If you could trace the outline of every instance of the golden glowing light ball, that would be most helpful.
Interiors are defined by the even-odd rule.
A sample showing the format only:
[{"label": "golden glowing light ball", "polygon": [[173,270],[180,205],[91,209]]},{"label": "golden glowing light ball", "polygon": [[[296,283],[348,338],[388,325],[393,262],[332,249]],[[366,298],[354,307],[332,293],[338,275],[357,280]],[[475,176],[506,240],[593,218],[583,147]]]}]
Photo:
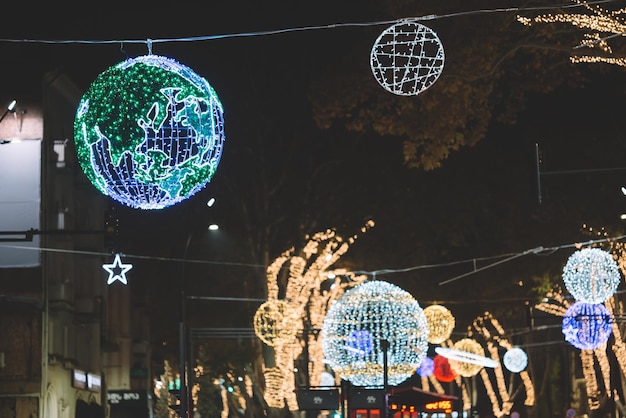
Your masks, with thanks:
[{"label": "golden glowing light ball", "polygon": [[432,344],[439,344],[449,338],[455,326],[455,318],[448,309],[441,305],[432,305],[425,308],[424,311],[429,329],[429,337],[428,342]]},{"label": "golden glowing light ball", "polygon": [[484,358],[485,353],[483,348],[477,341],[467,338],[465,338],[458,341],[453,345],[452,349],[463,354],[454,358],[447,357],[451,368],[459,375],[465,377],[475,376],[485,365],[480,361],[476,361],[473,359],[480,360],[480,356]]},{"label": "golden glowing light ball", "polygon": [[256,335],[269,346],[274,346],[279,341],[283,341],[291,339],[296,335],[298,328],[289,315],[285,315],[286,312],[289,312],[290,306],[288,302],[284,300],[269,300],[261,305],[257,310],[254,316],[254,330]]}]

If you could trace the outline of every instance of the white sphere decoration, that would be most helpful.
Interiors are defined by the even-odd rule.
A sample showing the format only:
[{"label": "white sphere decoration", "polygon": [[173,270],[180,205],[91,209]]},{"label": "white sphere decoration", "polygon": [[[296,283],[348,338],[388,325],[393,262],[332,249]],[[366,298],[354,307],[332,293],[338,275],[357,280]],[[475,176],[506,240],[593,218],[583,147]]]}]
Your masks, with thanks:
[{"label": "white sphere decoration", "polygon": [[518,347],[514,347],[508,350],[507,350],[503,357],[503,362],[505,367],[510,371],[514,373],[518,373],[525,369],[528,363],[528,359],[527,355],[524,350]]},{"label": "white sphere decoration", "polygon": [[443,69],[444,61],[444,51],[441,42],[435,33],[429,28],[414,21],[406,20],[393,25],[380,34],[373,46],[370,57],[370,65],[375,78],[384,89],[394,94],[405,96],[416,95],[430,87],[439,77]]},{"label": "white sphere decoration", "polygon": [[594,304],[604,303],[608,299],[615,293],[620,282],[620,271],[617,263],[610,253],[598,248],[587,248],[575,252],[569,258],[563,270],[563,280],[566,288],[574,298],[578,301]]},{"label": "white sphere decoration", "polygon": [[[397,385],[413,375],[427,353],[429,332],[426,318],[418,302],[407,292],[395,285],[382,281],[368,281],[347,291],[330,306],[321,330],[322,346],[326,361],[337,375],[357,386],[380,386],[384,384],[384,360],[383,339],[389,343],[387,354],[387,374],[388,384],[392,386]],[[371,347],[354,345],[354,335],[370,334],[371,338],[361,341],[371,341]]]}]

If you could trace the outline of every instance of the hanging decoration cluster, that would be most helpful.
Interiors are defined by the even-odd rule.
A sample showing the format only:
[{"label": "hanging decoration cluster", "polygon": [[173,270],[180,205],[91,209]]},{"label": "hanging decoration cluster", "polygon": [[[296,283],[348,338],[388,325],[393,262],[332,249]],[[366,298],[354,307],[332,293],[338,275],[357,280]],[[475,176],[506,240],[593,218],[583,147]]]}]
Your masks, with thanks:
[{"label": "hanging decoration cluster", "polygon": [[576,300],[589,303],[603,303],[615,293],[620,282],[620,274],[619,267],[617,263],[610,253],[598,248],[585,248],[574,253],[570,256],[563,270],[563,280],[567,289]]},{"label": "hanging decoration cluster", "polygon": [[413,375],[425,356],[428,348],[428,325],[422,309],[417,302],[409,293],[394,285],[387,282],[375,280],[363,283],[347,291],[331,305],[324,320],[321,335],[325,359],[336,374],[358,386],[379,386],[384,384],[384,339],[390,344],[387,353],[388,375],[388,385],[397,385]]},{"label": "hanging decoration cluster", "polygon": [[220,159],[225,138],[223,108],[214,90],[208,82],[189,68],[169,58],[153,55],[147,55],[129,59],[109,68],[98,76],[83,96],[79,104],[74,123],[74,138],[79,162],[87,177],[100,192],[125,205],[139,209],[161,209],[175,204],[193,195],[206,186],[215,174]]},{"label": "hanging decoration cluster", "polygon": [[434,366],[434,375],[437,380],[444,383],[451,382],[458,376],[451,367],[447,358],[442,355],[438,354],[433,358]]},{"label": "hanging decoration cluster", "polygon": [[426,317],[429,329],[429,337],[428,342],[432,344],[439,344],[447,340],[450,336],[455,326],[455,319],[451,312],[446,307],[436,304],[424,308],[424,314]]},{"label": "hanging decoration cluster", "polygon": [[578,302],[574,303],[568,308],[562,321],[562,331],[567,342],[576,347],[583,350],[592,350],[599,347],[607,342],[612,332],[612,321],[611,316],[604,304],[595,303]]},{"label": "hanging decoration cluster", "polygon": [[394,94],[404,96],[416,95],[430,87],[439,77],[443,69],[445,56],[442,44],[435,32],[429,28],[415,21],[407,20],[393,25],[381,33],[374,43],[370,56],[370,65],[374,76],[380,85],[386,90]]}]

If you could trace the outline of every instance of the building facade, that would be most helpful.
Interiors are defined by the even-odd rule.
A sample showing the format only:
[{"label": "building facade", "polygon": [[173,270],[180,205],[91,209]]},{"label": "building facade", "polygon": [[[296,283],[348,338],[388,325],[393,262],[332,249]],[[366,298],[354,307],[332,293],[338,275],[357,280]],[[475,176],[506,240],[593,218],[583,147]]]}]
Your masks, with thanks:
[{"label": "building facade", "polygon": [[107,285],[108,274],[102,264],[113,262],[112,249],[106,245],[105,214],[111,202],[91,185],[78,163],[73,142],[73,120],[82,93],[67,76],[59,72],[45,74],[41,101],[19,101],[0,121],[0,209],[3,215],[0,225],[0,381],[0,418],[97,418],[125,416],[118,399],[130,399],[135,412],[142,411],[137,417],[150,416],[149,375],[150,353],[145,315],[133,313],[130,288],[118,281]]}]

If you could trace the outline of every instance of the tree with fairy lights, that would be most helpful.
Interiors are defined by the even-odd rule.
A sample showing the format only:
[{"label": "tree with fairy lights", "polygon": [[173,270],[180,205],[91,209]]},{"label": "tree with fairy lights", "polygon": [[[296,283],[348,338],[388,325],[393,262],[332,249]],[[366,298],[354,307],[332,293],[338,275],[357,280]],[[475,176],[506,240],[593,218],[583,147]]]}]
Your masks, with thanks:
[{"label": "tree with fairy lights", "polygon": [[[282,253],[267,269],[267,287],[268,301],[257,310],[254,317],[255,334],[264,342],[264,356],[263,375],[265,382],[264,398],[268,406],[276,411],[286,408],[292,411],[298,410],[296,395],[296,382],[294,378],[294,368],[298,369],[298,383],[308,386],[319,386],[326,370],[320,337],[316,330],[321,329],[325,315],[332,301],[336,299],[352,286],[363,282],[366,278],[341,269],[331,268],[348,249],[355,240],[356,235],[345,240],[333,230],[327,230],[310,236],[304,247],[299,252],[292,248]],[[375,224],[370,220],[362,229],[364,233]],[[294,360],[302,359],[302,368],[295,367]]]}]

